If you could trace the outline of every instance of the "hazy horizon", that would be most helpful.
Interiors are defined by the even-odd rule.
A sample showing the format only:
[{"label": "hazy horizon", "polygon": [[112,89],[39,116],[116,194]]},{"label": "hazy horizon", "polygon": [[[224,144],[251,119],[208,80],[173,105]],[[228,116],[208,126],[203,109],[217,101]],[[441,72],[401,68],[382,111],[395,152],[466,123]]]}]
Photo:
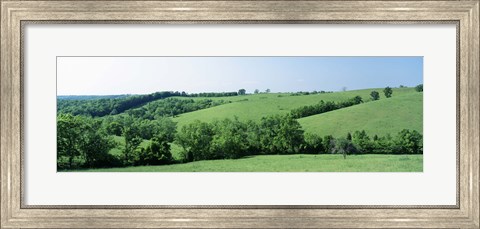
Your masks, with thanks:
[{"label": "hazy horizon", "polygon": [[92,96],[148,94],[161,91],[176,91],[189,93],[212,92],[226,92],[237,91],[242,88],[250,94],[257,88],[261,93],[270,88],[271,93],[307,91],[341,91],[344,87],[348,90],[355,90],[371,88],[396,87],[401,85],[412,87],[423,83],[423,57],[57,57],[57,96]]}]

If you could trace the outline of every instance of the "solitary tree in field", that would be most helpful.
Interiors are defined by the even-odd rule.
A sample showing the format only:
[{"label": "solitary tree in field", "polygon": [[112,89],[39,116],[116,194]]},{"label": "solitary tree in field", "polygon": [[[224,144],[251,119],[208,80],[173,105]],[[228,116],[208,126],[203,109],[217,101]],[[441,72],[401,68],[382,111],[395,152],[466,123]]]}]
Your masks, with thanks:
[{"label": "solitary tree in field", "polygon": [[238,94],[241,95],[245,95],[246,94],[246,90],[244,89],[239,89]]},{"label": "solitary tree in field", "polygon": [[254,92],[254,94],[258,94],[259,93],[259,89],[255,89]]},{"label": "solitary tree in field", "polygon": [[420,84],[416,86],[415,89],[417,92],[423,92],[423,84]]},{"label": "solitary tree in field", "polygon": [[390,98],[391,97],[393,92],[392,89],[393,88],[387,87],[384,89],[384,93],[386,97],[386,98]]},{"label": "solitary tree in field", "polygon": [[266,91],[266,93],[270,93],[270,89],[266,89],[265,93]]},{"label": "solitary tree in field", "polygon": [[376,91],[372,91],[370,94],[370,95],[373,101],[374,100],[378,100],[379,98],[379,93]]}]

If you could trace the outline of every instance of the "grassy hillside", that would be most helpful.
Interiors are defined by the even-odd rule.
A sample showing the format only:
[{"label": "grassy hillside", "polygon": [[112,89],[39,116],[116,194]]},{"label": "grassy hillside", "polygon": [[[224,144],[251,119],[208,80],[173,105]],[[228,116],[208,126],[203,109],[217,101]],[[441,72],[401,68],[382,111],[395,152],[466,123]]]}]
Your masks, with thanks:
[{"label": "grassy hillside", "polygon": [[345,136],[350,132],[357,130],[365,130],[370,136],[375,134],[382,136],[389,133],[394,134],[403,129],[407,129],[416,130],[422,133],[423,129],[422,121],[423,117],[423,93],[416,92],[408,94],[392,96],[392,98],[379,100],[321,114],[298,119],[300,123],[306,132],[315,133],[321,136],[330,134],[336,137]]},{"label": "grassy hillside", "polygon": [[364,155],[348,156],[346,160],[340,155],[307,155],[303,154],[301,155],[269,155],[255,156],[233,160],[217,160],[201,161],[189,163],[159,166],[144,166],[120,168],[98,169],[82,170],[90,172],[423,172],[423,155]]},{"label": "grassy hillside", "polygon": [[[182,114],[172,119],[177,122],[179,127],[192,122],[197,119],[203,121],[209,122],[217,119],[232,118],[236,116],[241,120],[259,120],[265,116],[279,114],[285,114],[296,108],[307,105],[318,104],[321,100],[328,101],[343,101],[358,95],[362,97],[365,101],[370,100],[370,92],[375,90],[381,93],[381,101],[385,98],[382,92],[383,89],[368,89],[364,90],[355,90],[351,91],[330,93],[310,95],[292,96],[289,94],[274,93],[266,94],[258,94],[241,96],[210,98],[213,99],[222,99],[226,101],[233,101],[231,103],[210,108]],[[393,97],[416,93],[413,88],[397,88],[393,90]],[[204,98],[195,98],[199,100]]]}]

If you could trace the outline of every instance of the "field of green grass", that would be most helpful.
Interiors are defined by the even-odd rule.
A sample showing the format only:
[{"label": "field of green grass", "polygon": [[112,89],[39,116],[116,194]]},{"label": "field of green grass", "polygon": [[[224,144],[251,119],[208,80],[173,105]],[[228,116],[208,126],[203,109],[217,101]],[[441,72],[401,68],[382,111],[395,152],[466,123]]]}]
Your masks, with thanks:
[{"label": "field of green grass", "polygon": [[422,120],[423,118],[423,93],[415,93],[400,95],[387,99],[378,100],[317,115],[302,118],[298,120],[306,132],[317,134],[321,136],[328,135],[332,135],[336,137],[346,136],[348,132],[352,132],[356,130],[365,130],[371,137],[375,134],[382,136],[389,134],[393,135],[404,129],[416,130],[422,134],[423,130]]},{"label": "field of green grass", "polygon": [[[340,137],[356,130],[365,130],[370,137],[375,134],[382,136],[389,134],[394,135],[403,129],[417,130],[422,134],[423,104],[423,93],[416,92],[413,88],[394,88],[392,97],[387,99],[380,88],[310,95],[292,96],[286,93],[274,93],[227,97],[213,97],[207,99],[231,101],[230,103],[182,114],[173,118],[179,128],[196,120],[207,122],[229,118],[237,117],[241,120],[253,120],[257,121],[266,116],[271,115],[288,113],[293,109],[308,105],[313,105],[322,101],[344,101],[358,95],[362,97],[365,103],[321,114],[298,119],[305,132],[317,134],[321,136],[328,135]],[[263,155],[233,160],[213,160],[161,166],[147,166],[120,168],[85,170],[99,172],[248,172],[273,172],[277,171],[314,172],[421,172],[423,168],[423,155],[370,155],[348,156],[345,161],[341,155]],[[124,145],[123,137],[113,136],[118,146],[110,151],[111,154],[120,155]],[[180,146],[172,143],[171,150],[173,157],[178,160],[182,158]],[[378,91],[381,95],[379,101],[371,101],[370,92],[374,90]],[[150,141],[144,140],[140,146],[146,147]],[[205,97],[199,97],[190,99],[205,99]]]},{"label": "field of green grass", "polygon": [[[370,101],[370,92],[374,90],[378,91],[381,95],[380,100],[385,99],[382,92],[383,89],[378,89],[354,90],[350,91],[330,93],[309,95],[292,96],[289,94],[280,93],[258,94],[230,97],[209,98],[209,99],[218,100],[232,101],[232,103],[222,105],[210,108],[182,114],[172,119],[179,124],[177,124],[179,128],[198,119],[198,120],[208,122],[218,119],[231,118],[236,116],[241,120],[259,120],[264,116],[289,113],[293,109],[304,106],[318,104],[321,100],[328,101],[344,101],[358,95],[362,97],[364,101]],[[393,97],[417,93],[413,88],[393,88]],[[194,98],[197,99],[205,99],[203,98]]]},{"label": "field of green grass", "polygon": [[213,160],[192,162],[190,163],[158,166],[147,166],[116,168],[100,169],[80,170],[91,172],[423,172],[423,155],[354,155],[348,156],[346,160],[340,155],[325,154],[323,155],[311,155],[299,154],[297,155],[265,155],[255,156],[232,160]]}]

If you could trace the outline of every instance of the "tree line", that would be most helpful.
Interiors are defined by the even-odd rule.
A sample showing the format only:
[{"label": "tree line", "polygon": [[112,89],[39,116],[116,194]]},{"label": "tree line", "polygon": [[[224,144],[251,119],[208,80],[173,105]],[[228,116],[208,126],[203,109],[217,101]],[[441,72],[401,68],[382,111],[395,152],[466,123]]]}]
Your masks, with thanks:
[{"label": "tree line", "polygon": [[114,98],[105,98],[85,100],[75,100],[57,99],[57,113],[68,113],[74,115],[81,115],[95,117],[100,117],[118,114],[133,108],[139,107],[149,102],[161,99],[165,99],[171,97],[216,97],[237,96],[239,92],[221,92],[197,93],[189,94],[185,92],[171,91],[165,91],[161,92],[157,92],[143,95],[136,95]]},{"label": "tree line", "polygon": [[189,99],[167,98],[168,99],[159,100],[151,102],[142,107],[128,110],[126,113],[134,117],[151,120],[155,119],[159,117],[173,117],[185,113],[208,108],[228,103],[232,102],[231,101],[204,99],[199,100]]},{"label": "tree line", "polygon": [[[309,133],[305,134],[297,120],[290,114],[263,117],[260,121],[241,121],[237,118],[219,120],[209,123],[197,120],[182,127],[177,134],[176,125],[171,119],[166,118],[158,120],[141,120],[128,116],[110,123],[96,119],[68,114],[59,114],[58,118],[57,149],[58,169],[93,168],[150,165],[162,165],[166,164],[218,159],[235,159],[251,155],[290,154],[341,154],[345,157],[351,154],[376,153],[381,154],[423,154],[423,136],[415,130],[402,130],[394,136],[388,135],[380,137],[376,136],[370,136],[364,131],[357,131],[349,133],[345,137],[321,136]],[[117,146],[111,135],[118,135],[122,137],[124,143],[120,155],[112,155],[108,152]],[[182,158],[176,162],[172,157],[171,148],[172,142],[182,147]],[[145,139],[150,140],[148,144],[140,146]]]},{"label": "tree line", "polygon": [[363,101],[361,97],[360,96],[356,96],[352,98],[345,101],[339,102],[326,101],[321,100],[318,104],[300,107],[292,110],[290,113],[292,117],[297,119],[299,118],[320,114],[331,111],[363,103]]}]

